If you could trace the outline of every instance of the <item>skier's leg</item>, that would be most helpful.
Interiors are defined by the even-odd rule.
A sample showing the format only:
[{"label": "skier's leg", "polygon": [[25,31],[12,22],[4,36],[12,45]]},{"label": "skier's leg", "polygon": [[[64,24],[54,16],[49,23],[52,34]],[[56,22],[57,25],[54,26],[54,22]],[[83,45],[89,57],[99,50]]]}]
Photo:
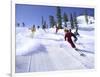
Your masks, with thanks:
[{"label": "skier's leg", "polygon": [[72,40],[69,40],[71,41],[67,41],[71,44],[72,48],[76,48],[76,47]]},{"label": "skier's leg", "polygon": [[56,33],[58,33],[59,28],[58,30],[56,27]]},{"label": "skier's leg", "polygon": [[57,30],[56,28],[56,32],[57,34]]},{"label": "skier's leg", "polygon": [[74,40],[75,44],[78,39],[76,37]]}]

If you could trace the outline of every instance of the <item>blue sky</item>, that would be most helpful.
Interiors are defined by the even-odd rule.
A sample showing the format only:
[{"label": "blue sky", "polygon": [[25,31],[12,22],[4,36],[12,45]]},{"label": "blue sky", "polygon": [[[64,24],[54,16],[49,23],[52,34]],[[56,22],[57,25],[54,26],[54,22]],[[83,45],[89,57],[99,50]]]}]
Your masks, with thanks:
[{"label": "blue sky", "polygon": [[[35,5],[30,5],[20,4],[16,4],[15,10],[16,9],[15,11],[16,15],[15,13],[16,20],[15,18],[16,22],[16,23],[20,23],[20,25],[23,21],[24,22],[26,26],[32,26],[34,24],[35,25],[39,25],[40,27],[41,23],[41,17],[43,16],[45,21],[46,21],[49,26],[49,16],[52,15],[55,17],[56,20],[56,7],[54,6],[49,6]],[[70,13],[74,13],[74,12],[78,15],[76,16],[82,15],[85,9],[87,9],[88,15],[93,16],[94,16],[94,9],[92,8],[82,8],[68,7],[61,7],[61,12],[63,16],[64,11],[67,15],[70,15]]]}]

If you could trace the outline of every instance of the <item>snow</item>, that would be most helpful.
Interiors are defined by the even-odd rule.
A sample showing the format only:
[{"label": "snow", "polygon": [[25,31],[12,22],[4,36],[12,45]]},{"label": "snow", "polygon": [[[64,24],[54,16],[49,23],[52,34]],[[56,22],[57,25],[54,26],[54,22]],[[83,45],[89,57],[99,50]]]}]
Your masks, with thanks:
[{"label": "snow", "polygon": [[[86,24],[85,16],[84,15],[82,16],[78,16],[77,18],[78,24]],[[90,16],[86,16],[88,17],[88,21],[89,25],[91,22],[94,23],[94,17]]]},{"label": "snow", "polygon": [[[16,27],[16,73],[31,72],[39,72],[50,71],[67,70],[87,69],[93,69],[94,67],[94,55],[95,51],[94,48],[94,30],[85,29],[87,30],[81,29],[79,30],[80,36],[78,37],[78,41],[75,43],[76,47],[80,49],[81,51],[78,52],[73,49],[67,41],[64,41],[64,30],[62,29],[60,29],[56,35],[55,30],[55,28],[50,28],[45,30],[45,31],[42,29],[41,28],[36,30],[36,33],[35,31],[33,35],[30,30],[26,27]],[[82,23],[77,24],[81,26],[81,28],[94,28],[94,23],[90,24],[86,24],[84,20],[84,16],[79,16],[78,19],[79,21],[81,18]],[[87,56],[80,56],[80,54],[78,54],[82,52]],[[91,17],[88,18],[92,20],[90,21],[93,21],[93,18]],[[85,27],[83,23],[83,21],[85,23]],[[88,26],[90,27],[87,27]]]}]

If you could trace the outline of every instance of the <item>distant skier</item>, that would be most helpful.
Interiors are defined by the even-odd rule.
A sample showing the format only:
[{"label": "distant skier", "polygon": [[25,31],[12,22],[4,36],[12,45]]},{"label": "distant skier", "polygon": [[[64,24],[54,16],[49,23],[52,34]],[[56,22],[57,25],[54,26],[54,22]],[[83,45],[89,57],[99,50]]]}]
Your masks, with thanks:
[{"label": "distant skier", "polygon": [[70,43],[71,47],[76,49],[76,47],[72,40],[71,36],[72,37],[73,36],[76,40],[76,38],[72,32],[71,31],[71,30],[64,29],[66,30],[64,30],[65,32],[65,38],[64,36],[65,42],[67,37],[67,41]]},{"label": "distant skier", "polygon": [[59,28],[56,26],[56,35],[58,32]]},{"label": "distant skier", "polygon": [[33,39],[34,34],[36,30],[35,25],[33,25],[31,29],[30,27],[30,29],[32,33],[31,35]]},{"label": "distant skier", "polygon": [[58,24],[56,26],[56,34],[57,34],[59,29]]}]

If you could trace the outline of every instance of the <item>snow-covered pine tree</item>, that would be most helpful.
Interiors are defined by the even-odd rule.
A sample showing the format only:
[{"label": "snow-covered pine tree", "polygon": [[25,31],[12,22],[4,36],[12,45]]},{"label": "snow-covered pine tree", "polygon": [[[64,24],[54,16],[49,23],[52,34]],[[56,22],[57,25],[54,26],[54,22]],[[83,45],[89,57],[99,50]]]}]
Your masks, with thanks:
[{"label": "snow-covered pine tree", "polygon": [[62,21],[61,12],[61,8],[59,7],[57,7],[57,15],[56,13],[57,17],[57,21],[58,27],[60,29],[62,29]]},{"label": "snow-covered pine tree", "polygon": [[86,22],[88,25],[88,14],[86,8],[84,12]]},{"label": "snow-covered pine tree", "polygon": [[66,13],[64,11],[63,18],[64,26],[67,27],[68,17]]}]

